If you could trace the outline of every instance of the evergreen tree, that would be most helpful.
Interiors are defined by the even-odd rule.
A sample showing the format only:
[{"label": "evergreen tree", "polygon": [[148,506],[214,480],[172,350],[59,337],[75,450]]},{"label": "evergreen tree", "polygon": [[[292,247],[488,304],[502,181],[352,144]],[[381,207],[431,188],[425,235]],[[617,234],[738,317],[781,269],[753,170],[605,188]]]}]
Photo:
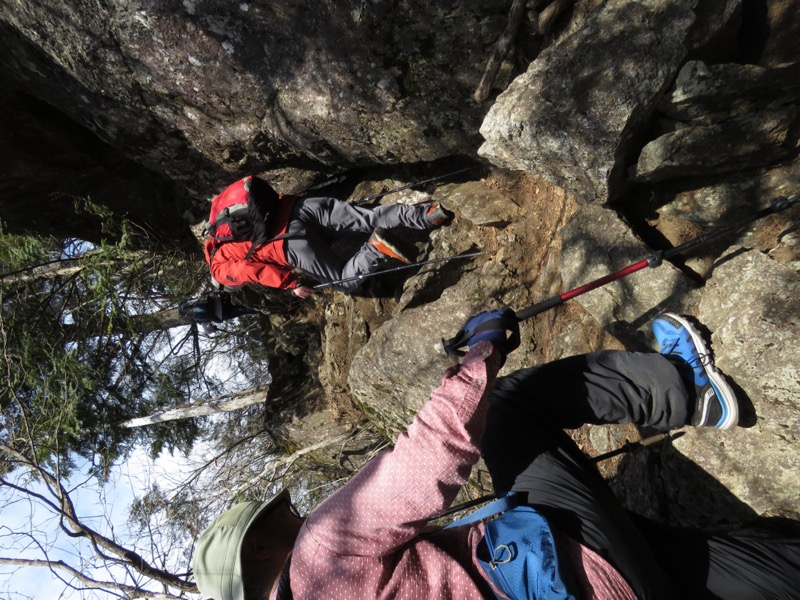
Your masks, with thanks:
[{"label": "evergreen tree", "polygon": [[177,255],[133,249],[126,231],[117,243],[94,247],[72,240],[64,241],[32,235],[13,235],[0,230],[0,357],[7,386],[0,394],[3,419],[0,432],[3,441],[12,445],[22,435],[33,442],[29,448],[38,464],[51,464],[59,456],[62,467],[69,466],[72,452],[92,460],[100,476],[140,438],[152,443],[156,453],[163,448],[187,450],[200,432],[199,422],[190,420],[177,427],[165,425],[138,431],[123,427],[125,420],[183,403],[197,385],[197,349],[193,339],[196,334],[176,312],[177,300],[197,289],[204,276],[203,264]]}]

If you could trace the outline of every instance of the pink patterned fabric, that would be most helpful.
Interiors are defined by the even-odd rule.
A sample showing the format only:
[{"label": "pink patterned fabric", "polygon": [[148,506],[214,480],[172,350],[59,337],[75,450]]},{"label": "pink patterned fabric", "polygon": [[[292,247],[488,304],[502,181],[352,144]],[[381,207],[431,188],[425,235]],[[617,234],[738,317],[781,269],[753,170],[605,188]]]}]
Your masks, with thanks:
[{"label": "pink patterned fabric", "polygon": [[[473,556],[482,536],[482,524],[431,532],[427,522],[451,505],[479,457],[479,443],[485,424],[489,395],[501,361],[489,342],[475,345],[460,365],[447,370],[442,383],[416,417],[406,433],[400,436],[393,450],[384,452],[310,514],[298,537],[293,554],[290,573],[291,587],[294,598],[335,600],[396,599],[401,600],[493,598],[493,594]],[[623,578],[602,558],[573,542],[572,554],[586,573],[586,599],[611,600],[636,600]]]}]

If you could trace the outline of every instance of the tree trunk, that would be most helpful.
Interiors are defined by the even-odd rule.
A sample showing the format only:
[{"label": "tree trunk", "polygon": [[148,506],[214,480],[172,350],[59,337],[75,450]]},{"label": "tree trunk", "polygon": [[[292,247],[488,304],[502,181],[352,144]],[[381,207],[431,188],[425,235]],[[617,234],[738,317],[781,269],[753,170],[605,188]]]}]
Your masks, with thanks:
[{"label": "tree trunk", "polygon": [[123,423],[126,428],[133,428],[170,421],[210,415],[222,412],[229,412],[242,409],[246,407],[266,401],[267,390],[262,389],[253,391],[245,395],[241,395],[231,398],[218,398],[207,400],[195,405],[180,407],[156,414],[129,420]]},{"label": "tree trunk", "polygon": [[[63,324],[59,325],[63,334],[62,339],[72,342],[78,342],[111,334],[118,334],[130,331],[130,322],[123,319],[116,319],[110,329],[105,319],[98,317],[88,323],[84,320],[81,325]],[[142,336],[157,331],[165,331],[175,327],[191,325],[191,320],[180,316],[178,308],[172,308],[151,313],[131,316],[132,322],[132,328],[135,333]]]},{"label": "tree trunk", "polygon": [[[11,287],[36,281],[47,280],[69,277],[87,268],[85,264],[87,260],[102,254],[101,250],[94,249],[73,258],[66,258],[21,269],[17,271],[0,275],[0,284],[4,287]],[[146,259],[150,256],[145,251],[134,251],[124,258],[108,258],[103,262],[112,266],[119,264],[123,267],[117,272],[117,278],[121,280],[128,275],[130,268],[125,266],[125,262],[137,258]]]},{"label": "tree trunk", "polygon": [[162,310],[154,313],[133,316],[134,326],[135,331],[139,334],[146,334],[155,331],[164,331],[175,327],[184,326],[191,324],[189,319],[180,316],[178,308]]}]

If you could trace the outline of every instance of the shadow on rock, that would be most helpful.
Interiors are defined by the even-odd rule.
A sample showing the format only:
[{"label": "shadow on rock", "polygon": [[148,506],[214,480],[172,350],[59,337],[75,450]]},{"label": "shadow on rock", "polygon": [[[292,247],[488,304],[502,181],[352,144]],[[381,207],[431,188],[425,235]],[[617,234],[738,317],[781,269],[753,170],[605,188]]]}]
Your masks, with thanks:
[{"label": "shadow on rock", "polygon": [[628,510],[666,525],[718,530],[727,529],[752,521],[758,517],[757,513],[707,472],[683,455],[668,442],[655,449],[631,455],[621,462],[619,474],[609,479],[609,484]]}]

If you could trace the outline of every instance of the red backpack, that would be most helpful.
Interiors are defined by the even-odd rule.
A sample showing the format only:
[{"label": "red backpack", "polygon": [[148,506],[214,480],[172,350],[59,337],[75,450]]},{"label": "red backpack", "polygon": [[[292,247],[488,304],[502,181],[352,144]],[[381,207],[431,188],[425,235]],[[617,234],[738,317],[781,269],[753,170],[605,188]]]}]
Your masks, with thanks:
[{"label": "red backpack", "polygon": [[284,237],[270,238],[267,234],[267,218],[274,209],[279,197],[269,184],[257,177],[248,176],[228,187],[212,201],[209,219],[209,225],[206,231],[210,246],[209,259],[213,258],[214,253],[222,244],[232,241],[251,241],[251,247],[246,256],[248,260],[259,246]]}]

